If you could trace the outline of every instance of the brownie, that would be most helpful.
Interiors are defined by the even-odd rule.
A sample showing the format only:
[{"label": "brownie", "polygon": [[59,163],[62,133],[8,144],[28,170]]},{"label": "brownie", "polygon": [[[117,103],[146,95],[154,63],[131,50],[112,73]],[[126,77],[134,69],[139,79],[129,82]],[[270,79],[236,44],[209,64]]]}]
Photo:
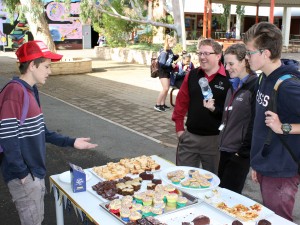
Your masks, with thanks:
[{"label": "brownie", "polygon": [[153,183],[157,185],[158,184],[162,184],[162,180],[160,179],[153,179],[152,182]]},{"label": "brownie", "polygon": [[201,216],[197,216],[196,219],[195,217],[193,221],[194,225],[205,225],[210,224],[210,220],[209,217],[203,215],[199,215]]},{"label": "brownie", "polygon": [[151,221],[150,223],[146,218],[142,218],[137,220],[137,224],[142,225],[152,225]]},{"label": "brownie", "polygon": [[138,176],[140,177],[144,180],[152,180],[154,177],[155,176],[151,173],[147,172],[143,172]]},{"label": "brownie", "polygon": [[191,223],[189,222],[182,222],[182,225],[191,225]]},{"label": "brownie", "polygon": [[239,222],[241,221],[235,220],[232,222],[232,225],[243,225],[243,223]]},{"label": "brownie", "polygon": [[259,225],[272,225],[270,224],[272,223],[267,220],[263,219],[259,221],[258,224]]}]

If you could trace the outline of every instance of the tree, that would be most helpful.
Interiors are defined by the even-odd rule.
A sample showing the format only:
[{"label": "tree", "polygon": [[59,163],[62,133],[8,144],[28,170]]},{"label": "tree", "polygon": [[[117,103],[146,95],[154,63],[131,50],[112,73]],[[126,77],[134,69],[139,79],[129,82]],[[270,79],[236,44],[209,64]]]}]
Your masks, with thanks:
[{"label": "tree", "polygon": [[[160,1],[148,0],[119,0],[125,5],[126,3],[131,10],[124,10],[123,14],[119,13],[113,6],[110,0],[94,1],[96,0],[82,0],[81,2],[82,8],[81,6],[82,12],[81,17],[85,23],[89,19],[97,18],[101,16],[101,14],[106,14],[112,17],[141,24],[149,24],[153,26],[159,27],[163,27],[175,30],[179,38],[182,39],[183,31],[181,30],[182,26],[182,21],[181,17],[183,12],[182,10],[173,10],[173,8],[180,9],[180,0],[164,0]],[[163,5],[166,12],[173,16],[174,20],[174,24],[170,24],[152,19],[152,12],[151,8],[155,6],[154,1],[157,5],[157,2],[163,2]],[[145,15],[144,5],[146,5],[148,9],[147,15]]]},{"label": "tree", "polygon": [[19,14],[19,18],[21,17],[25,17],[27,21],[30,30],[35,40],[42,40],[48,47],[51,51],[56,51],[54,43],[50,33],[49,27],[45,17],[44,10],[44,4],[42,0],[2,0],[3,4],[5,5],[7,10],[9,14],[13,17],[14,13],[18,13]]}]

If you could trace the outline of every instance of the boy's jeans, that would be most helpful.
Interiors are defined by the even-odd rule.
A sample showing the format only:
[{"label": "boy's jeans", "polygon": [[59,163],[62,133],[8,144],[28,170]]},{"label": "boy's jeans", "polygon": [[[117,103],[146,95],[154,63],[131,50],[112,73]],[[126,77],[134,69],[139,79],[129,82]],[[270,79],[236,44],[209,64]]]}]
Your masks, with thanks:
[{"label": "boy's jeans", "polygon": [[8,182],[8,186],[12,199],[16,206],[20,219],[22,225],[41,225],[44,218],[44,206],[45,184],[45,179],[40,179],[36,177],[33,179],[30,174],[26,177],[24,185],[22,184],[20,179],[15,179]]}]

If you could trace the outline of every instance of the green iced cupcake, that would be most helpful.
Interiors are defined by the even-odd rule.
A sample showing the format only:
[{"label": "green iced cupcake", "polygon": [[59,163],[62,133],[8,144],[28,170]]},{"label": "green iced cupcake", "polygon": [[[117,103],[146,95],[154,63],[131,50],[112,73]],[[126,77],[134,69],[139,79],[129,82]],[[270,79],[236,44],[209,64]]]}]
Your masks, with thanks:
[{"label": "green iced cupcake", "polygon": [[180,208],[186,206],[186,205],[188,201],[186,197],[180,196],[179,196],[176,202],[177,208]]},{"label": "green iced cupcake", "polygon": [[142,199],[145,195],[146,194],[136,192],[134,195],[134,199],[136,203],[141,204],[143,203]]},{"label": "green iced cupcake", "polygon": [[152,215],[152,207],[150,206],[143,206],[143,208],[141,209],[143,217],[153,216]]},{"label": "green iced cupcake", "polygon": [[151,206],[152,204],[152,197],[146,196],[143,198],[143,206]]},{"label": "green iced cupcake", "polygon": [[176,176],[171,178],[172,183],[177,185],[178,184],[180,183],[181,179],[178,177]]}]

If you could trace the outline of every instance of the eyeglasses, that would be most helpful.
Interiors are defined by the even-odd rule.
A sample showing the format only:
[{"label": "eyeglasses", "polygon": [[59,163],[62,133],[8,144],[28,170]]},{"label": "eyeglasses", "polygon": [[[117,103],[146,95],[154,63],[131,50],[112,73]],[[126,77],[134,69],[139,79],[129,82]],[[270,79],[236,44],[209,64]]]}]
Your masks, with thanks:
[{"label": "eyeglasses", "polygon": [[260,50],[252,51],[247,50],[246,52],[246,56],[251,57],[251,55],[255,54],[260,52],[261,53],[265,50],[262,49],[258,49]]},{"label": "eyeglasses", "polygon": [[199,57],[200,56],[204,55],[203,56],[207,57],[212,54],[217,54],[214,52],[198,52]]}]

